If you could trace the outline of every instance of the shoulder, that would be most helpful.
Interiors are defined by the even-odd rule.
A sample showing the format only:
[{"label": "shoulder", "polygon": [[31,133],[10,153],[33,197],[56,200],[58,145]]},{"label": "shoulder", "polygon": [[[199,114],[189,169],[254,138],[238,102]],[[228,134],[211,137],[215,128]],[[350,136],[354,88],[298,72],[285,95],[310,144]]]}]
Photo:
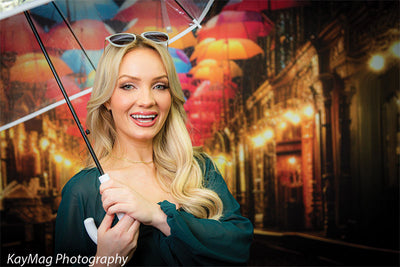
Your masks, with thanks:
[{"label": "shoulder", "polygon": [[212,188],[218,186],[225,183],[223,178],[215,163],[209,155],[203,152],[195,154],[195,158],[197,161],[202,171],[204,182],[204,186],[208,188]]},{"label": "shoulder", "polygon": [[100,175],[99,171],[95,168],[90,168],[92,169],[84,169],[77,173],[67,182],[63,188],[62,193],[62,195],[67,194],[77,195],[84,194],[91,190],[92,189],[96,189],[98,188],[100,183],[98,179]]}]

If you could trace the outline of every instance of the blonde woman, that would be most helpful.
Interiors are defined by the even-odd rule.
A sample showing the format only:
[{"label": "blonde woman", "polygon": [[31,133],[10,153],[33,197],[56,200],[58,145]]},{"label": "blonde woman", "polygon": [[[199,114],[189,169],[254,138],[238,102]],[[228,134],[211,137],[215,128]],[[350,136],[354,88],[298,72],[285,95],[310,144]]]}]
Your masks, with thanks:
[{"label": "blonde woman", "polygon": [[[106,264],[97,259],[120,256],[129,260],[128,265],[224,265],[245,264],[248,258],[253,231],[251,222],[241,215],[239,205],[230,193],[222,177],[209,157],[193,149],[185,124],[184,98],[173,62],[166,47],[167,37],[164,33],[150,32],[139,35],[121,33],[105,38],[109,42],[99,63],[91,97],[87,107],[88,111],[87,122],[93,147],[105,171],[112,178],[101,185],[98,179],[100,172],[91,165],[74,176],[64,187],[56,221],[56,254],[71,257],[90,257],[94,265]],[[91,241],[84,228],[83,220],[92,216],[98,228],[98,246]],[[125,213],[120,221],[113,214]],[[121,265],[126,263],[116,262]]]}]

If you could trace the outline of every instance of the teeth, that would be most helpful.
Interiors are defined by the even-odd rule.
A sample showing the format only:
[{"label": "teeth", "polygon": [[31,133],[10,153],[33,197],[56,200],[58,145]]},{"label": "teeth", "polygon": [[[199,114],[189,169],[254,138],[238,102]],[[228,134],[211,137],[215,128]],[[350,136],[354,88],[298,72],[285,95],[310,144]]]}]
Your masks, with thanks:
[{"label": "teeth", "polygon": [[157,116],[155,115],[139,115],[135,114],[137,115],[131,115],[132,118],[137,119],[153,119]]}]

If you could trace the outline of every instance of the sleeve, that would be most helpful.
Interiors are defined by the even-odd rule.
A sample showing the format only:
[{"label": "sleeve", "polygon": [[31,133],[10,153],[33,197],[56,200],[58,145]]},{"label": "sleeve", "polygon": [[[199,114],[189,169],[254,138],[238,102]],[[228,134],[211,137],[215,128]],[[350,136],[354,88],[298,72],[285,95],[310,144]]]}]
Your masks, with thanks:
[{"label": "sleeve", "polygon": [[[72,256],[90,256],[94,255],[96,251],[96,247],[87,234],[83,223],[86,218],[85,211],[85,199],[79,184],[75,182],[74,178],[64,186],[62,193],[62,199],[58,209],[55,230],[55,258],[57,259],[62,257],[63,255],[66,260]],[[58,261],[59,264],[64,264],[71,265],[66,262]]]},{"label": "sleeve", "polygon": [[197,218],[191,214],[181,210],[176,210],[176,206],[168,201],[164,201],[160,203],[161,208],[167,215],[167,222],[171,229],[171,235],[167,237],[160,235],[160,242],[164,260],[170,265],[243,265],[248,261],[250,247],[253,237],[253,227],[250,221],[240,214],[240,206],[229,191],[220,173],[214,167],[211,161],[207,159],[206,164],[206,181],[208,181],[207,187],[214,190],[220,197],[223,202],[224,208],[223,215],[220,220],[202,219]]}]

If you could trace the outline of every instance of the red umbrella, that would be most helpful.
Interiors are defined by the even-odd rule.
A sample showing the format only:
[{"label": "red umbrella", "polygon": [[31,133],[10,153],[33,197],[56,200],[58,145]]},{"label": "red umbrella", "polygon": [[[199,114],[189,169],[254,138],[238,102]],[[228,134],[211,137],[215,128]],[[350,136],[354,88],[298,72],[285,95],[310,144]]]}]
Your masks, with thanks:
[{"label": "red umbrella", "polygon": [[[37,42],[35,37],[24,15],[23,14],[19,14],[2,20],[0,20],[0,50],[2,53],[11,51],[12,52],[17,52],[18,54],[22,54],[36,51],[40,51],[40,47]],[[40,36],[44,37],[45,33],[41,27],[36,23],[35,24],[37,29]]]},{"label": "red umbrella", "polygon": [[[108,36],[115,32],[109,27],[101,21],[95,20],[81,20],[72,23],[71,27],[75,34],[77,38],[81,43],[83,47],[87,50],[99,50],[103,49],[105,44],[104,41],[107,36]],[[74,49],[81,49],[73,37],[70,30],[64,23],[60,23],[49,31],[47,40],[43,43],[48,47],[52,48],[65,50]]]},{"label": "red umbrella", "polygon": [[211,37],[216,39],[227,38],[247,38],[256,41],[258,36],[267,36],[273,27],[273,23],[264,15],[261,13],[253,11],[232,11],[228,10],[222,12],[208,21],[203,28],[198,31],[198,35],[200,40]]},{"label": "red umbrella", "polygon": [[284,9],[289,8],[296,7],[308,4],[309,0],[242,0],[239,2],[237,0],[233,1],[230,1],[222,10],[235,10],[239,11],[240,10],[251,11],[274,10]]},{"label": "red umbrella", "polygon": [[[83,124],[84,124],[87,112],[86,108],[87,102],[88,102],[90,98],[90,94],[87,94],[73,100],[71,100],[71,102],[76,112],[82,123]],[[57,118],[62,119],[72,119],[72,116],[67,105],[66,104],[56,108],[56,110]]]},{"label": "red umbrella", "polygon": [[[59,100],[63,98],[62,94],[57,83],[55,79],[52,79],[47,81],[47,89],[45,95],[46,98]],[[68,76],[61,77],[61,81],[65,89],[69,96],[80,92],[81,91],[79,87],[72,78]]]}]

